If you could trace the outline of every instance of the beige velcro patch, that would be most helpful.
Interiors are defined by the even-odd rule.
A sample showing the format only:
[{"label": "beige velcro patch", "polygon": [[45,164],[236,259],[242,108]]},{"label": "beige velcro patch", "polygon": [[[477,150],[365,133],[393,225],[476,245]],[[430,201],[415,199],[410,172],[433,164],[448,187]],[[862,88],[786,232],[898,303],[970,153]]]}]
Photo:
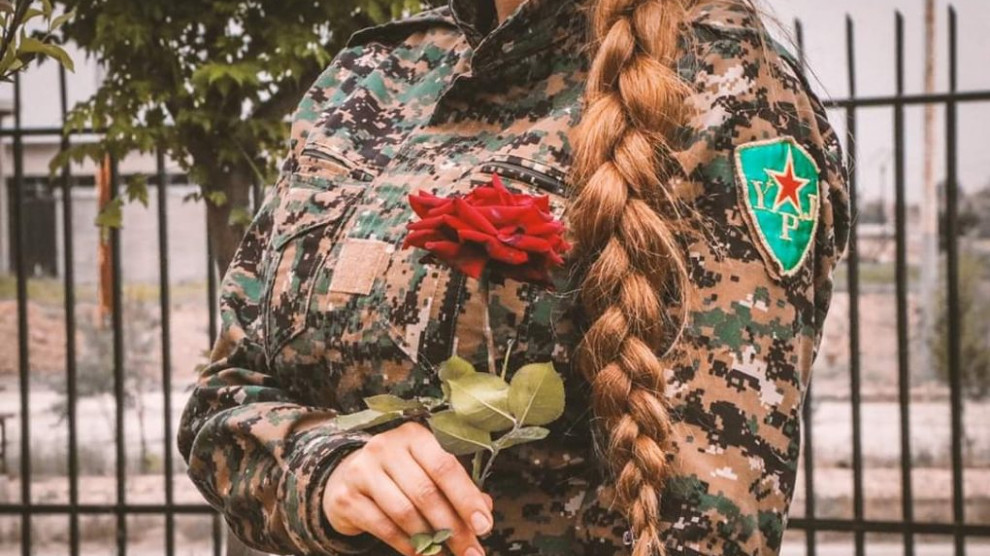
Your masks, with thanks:
[{"label": "beige velcro patch", "polygon": [[380,275],[380,269],[383,263],[395,248],[391,243],[378,240],[350,238],[345,237],[342,241],[339,257],[333,269],[333,273],[329,287],[329,291],[365,295],[369,294],[376,277]]}]

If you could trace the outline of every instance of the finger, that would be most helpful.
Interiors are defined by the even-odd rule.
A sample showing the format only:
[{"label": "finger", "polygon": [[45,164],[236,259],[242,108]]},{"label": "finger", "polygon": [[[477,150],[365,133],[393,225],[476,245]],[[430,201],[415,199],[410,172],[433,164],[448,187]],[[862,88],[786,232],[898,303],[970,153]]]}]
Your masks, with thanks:
[{"label": "finger", "polygon": [[479,553],[483,553],[478,539],[467,523],[462,520],[449,501],[440,490],[438,486],[410,454],[407,453],[384,462],[385,470],[431,525],[433,530],[446,529],[452,530],[452,536],[448,543],[455,555],[463,555],[469,547],[474,547]]},{"label": "finger", "polygon": [[486,501],[487,506],[489,510],[493,510],[493,500],[491,496],[487,493],[482,493]]},{"label": "finger", "polygon": [[411,451],[414,457],[452,503],[455,510],[464,522],[470,525],[476,535],[484,535],[492,528],[493,520],[490,508],[483,495],[459,461],[451,454],[442,448],[431,433],[429,441],[420,441],[411,444]]},{"label": "finger", "polygon": [[373,500],[365,496],[361,496],[354,501],[350,510],[352,523],[381,540],[404,556],[415,556],[415,548],[410,542],[408,537],[403,530],[384,513]]},{"label": "finger", "polygon": [[410,536],[418,533],[431,532],[432,528],[416,506],[386,472],[382,470],[371,483],[370,491],[367,495],[374,500],[379,509]]}]

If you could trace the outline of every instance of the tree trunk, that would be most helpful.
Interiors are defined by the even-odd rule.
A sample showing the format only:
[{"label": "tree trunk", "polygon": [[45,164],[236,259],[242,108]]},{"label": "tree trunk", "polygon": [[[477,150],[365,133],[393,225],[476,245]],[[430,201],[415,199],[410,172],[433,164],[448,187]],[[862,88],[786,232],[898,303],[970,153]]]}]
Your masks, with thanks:
[{"label": "tree trunk", "polygon": [[229,172],[217,175],[209,187],[209,191],[222,191],[226,196],[226,202],[219,206],[207,200],[207,214],[208,240],[213,252],[213,260],[218,276],[223,276],[245,232],[245,226],[240,224],[235,225],[230,222],[231,213],[236,209],[244,209],[251,215],[251,191],[253,180],[253,174],[251,168],[245,164],[244,167],[234,167]]}]

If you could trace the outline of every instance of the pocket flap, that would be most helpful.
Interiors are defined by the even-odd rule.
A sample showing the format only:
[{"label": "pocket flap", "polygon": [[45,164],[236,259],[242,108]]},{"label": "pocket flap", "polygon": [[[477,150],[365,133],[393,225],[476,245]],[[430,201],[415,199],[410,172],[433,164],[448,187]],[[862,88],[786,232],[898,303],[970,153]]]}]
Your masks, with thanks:
[{"label": "pocket flap", "polygon": [[528,184],[555,195],[566,195],[566,175],[564,171],[553,167],[548,164],[515,155],[496,153],[483,163],[479,165],[478,169],[488,174],[496,172],[505,177]]},{"label": "pocket flap", "polygon": [[274,216],[274,225],[272,243],[273,249],[280,249],[293,238],[309,231],[341,220],[347,211],[362,195],[365,188],[359,186],[339,185],[330,189],[316,189],[301,187],[290,187],[283,193],[280,204]]}]

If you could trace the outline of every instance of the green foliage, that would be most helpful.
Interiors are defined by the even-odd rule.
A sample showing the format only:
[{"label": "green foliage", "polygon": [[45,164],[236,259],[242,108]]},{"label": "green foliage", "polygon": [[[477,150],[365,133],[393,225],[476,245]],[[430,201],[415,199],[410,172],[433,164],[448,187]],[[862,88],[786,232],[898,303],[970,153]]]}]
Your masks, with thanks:
[{"label": "green foliage", "polygon": [[[964,392],[973,399],[984,399],[990,392],[990,295],[990,278],[987,274],[987,261],[975,255],[962,252],[959,263],[959,308],[958,323],[961,334],[959,341],[961,349],[960,366],[960,376]],[[931,346],[937,373],[940,379],[949,382],[949,318],[946,286],[943,280],[939,303],[940,313],[936,322]]]},{"label": "green foliage", "polygon": [[[527,364],[517,370],[509,384],[502,376],[477,372],[469,362],[455,355],[442,363],[438,371],[444,394],[444,399],[421,397],[410,400],[391,395],[381,395],[365,398],[366,410],[339,416],[335,420],[336,427],[347,431],[363,430],[405,418],[425,416],[438,441],[447,451],[456,455],[476,455],[474,478],[479,487],[483,483],[499,450],[545,438],[549,431],[536,425],[547,425],[564,414],[565,394],[562,377],[555,370],[551,362]],[[491,454],[487,465],[482,469],[480,456],[486,452]],[[491,433],[505,433],[493,440]],[[506,356],[503,375],[508,361]]]},{"label": "green foliage", "polygon": [[515,420],[509,410],[509,385],[500,376],[480,373],[471,373],[447,382],[450,392],[450,404],[456,415],[472,426],[488,432],[499,432],[513,428]]},{"label": "green foliage", "polygon": [[[71,11],[57,15],[50,0],[0,0],[0,81],[12,81],[14,75],[25,68],[33,61],[48,58],[55,60],[70,71],[74,70],[73,62],[64,49],[59,45],[57,33],[64,24],[75,16]],[[28,27],[39,28],[35,33],[28,34]]]},{"label": "green foliage", "polygon": [[[439,444],[447,451],[457,456],[474,455],[472,478],[480,489],[492,470],[493,462],[501,450],[546,438],[550,430],[535,425],[548,424],[564,414],[565,392],[562,378],[555,370],[551,362],[527,364],[516,371],[509,384],[505,380],[511,346],[510,342],[500,375],[477,372],[471,363],[456,355],[441,363],[438,372],[444,397],[440,399],[425,397],[408,400],[392,395],[378,395],[363,399],[369,409],[335,417],[335,425],[343,431],[363,430],[405,418],[425,417]],[[416,554],[429,555],[438,554],[451,533],[448,529],[433,533],[418,533],[409,538],[416,550]],[[493,432],[504,432],[493,440]],[[486,464],[483,458],[485,452],[490,454]]]},{"label": "green foliage", "polygon": [[442,544],[452,536],[453,532],[451,529],[442,529],[433,534],[427,533],[420,533],[413,535],[410,539],[411,544],[414,546],[416,554],[420,554],[426,556],[431,556],[439,553],[442,549]]},{"label": "green foliage", "polygon": [[[64,25],[65,35],[101,61],[106,77],[94,95],[73,109],[67,128],[106,130],[99,144],[78,146],[52,160],[53,171],[72,159],[91,158],[98,162],[107,153],[119,158],[130,152],[149,153],[160,148],[203,188],[203,197],[229,217],[229,224],[242,225],[251,218],[246,202],[252,182],[272,183],[278,162],[284,154],[288,129],[287,118],[306,90],[354,30],[409,14],[423,8],[418,0],[210,0],[56,0],[79,15]],[[102,218],[103,224],[120,225],[111,219]]]},{"label": "green foliage", "polygon": [[511,412],[525,425],[542,425],[550,423],[560,417],[564,409],[564,386],[561,376],[554,371],[551,363],[532,363],[521,368],[514,374],[508,395],[508,401]]}]

